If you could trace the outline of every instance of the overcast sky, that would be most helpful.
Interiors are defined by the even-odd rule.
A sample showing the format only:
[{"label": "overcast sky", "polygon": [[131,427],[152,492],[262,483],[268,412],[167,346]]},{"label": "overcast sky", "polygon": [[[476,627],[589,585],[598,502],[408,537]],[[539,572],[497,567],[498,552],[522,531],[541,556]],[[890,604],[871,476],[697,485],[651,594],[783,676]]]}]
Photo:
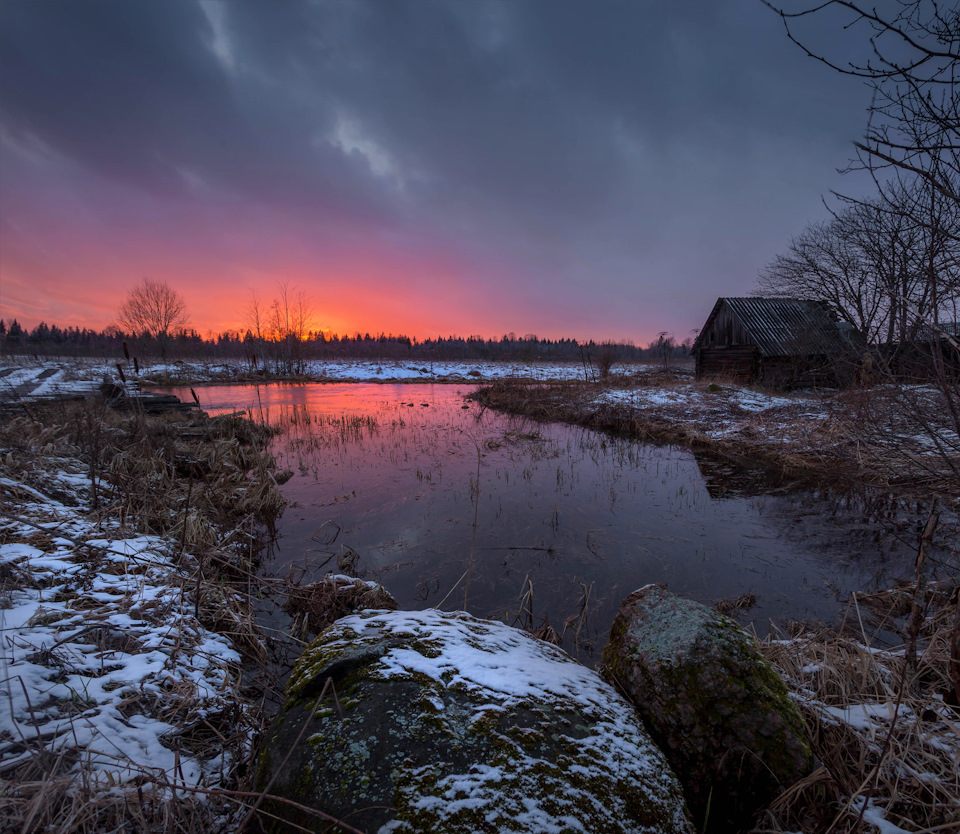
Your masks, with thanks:
[{"label": "overcast sky", "polygon": [[[780,19],[757,0],[593,2],[567,0],[312,2],[246,0],[0,0],[0,315],[31,326],[41,321],[102,327],[111,321],[127,289],[143,277],[166,281],[185,296],[197,330],[237,327],[253,290],[268,298],[279,280],[305,288],[313,298],[319,325],[332,330],[499,336],[507,332],[646,342],[665,329],[682,339],[703,322],[717,296],[749,294],[759,269],[808,223],[827,216],[821,199],[833,189],[862,194],[863,182],[840,174],[865,126],[870,91],[807,58],[786,39]],[[842,29],[826,17],[810,23],[809,38],[843,55]]]}]

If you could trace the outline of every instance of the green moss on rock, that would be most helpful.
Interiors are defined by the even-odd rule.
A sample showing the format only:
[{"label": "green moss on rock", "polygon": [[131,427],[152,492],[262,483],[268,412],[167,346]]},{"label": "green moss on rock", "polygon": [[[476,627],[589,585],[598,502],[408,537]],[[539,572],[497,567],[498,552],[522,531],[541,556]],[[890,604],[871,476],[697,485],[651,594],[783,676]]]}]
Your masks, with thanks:
[{"label": "green moss on rock", "polygon": [[676,597],[658,584],[638,590],[624,601],[611,630],[611,639],[603,653],[604,673],[619,684],[632,701],[681,780],[695,822],[712,830],[734,830],[748,822],[753,813],[812,769],[812,754],[805,740],[802,720],[781,678],[760,655],[750,637],[734,621],[698,603]]},{"label": "green moss on rock", "polygon": [[[494,832],[525,834],[536,832],[689,832],[680,786],[628,703],[596,675],[555,648],[508,627],[464,615],[429,612],[366,612],[335,623],[306,650],[293,671],[281,716],[268,735],[258,768],[257,785],[262,790],[272,778],[271,793],[346,820],[360,830],[388,834]],[[272,832],[292,831],[295,824],[319,831],[327,825],[278,803],[267,803],[264,810],[284,817],[289,823],[263,822]],[[327,700],[313,710],[328,677],[338,693],[350,686],[352,708],[341,715]],[[293,746],[300,733],[309,742]]]}]

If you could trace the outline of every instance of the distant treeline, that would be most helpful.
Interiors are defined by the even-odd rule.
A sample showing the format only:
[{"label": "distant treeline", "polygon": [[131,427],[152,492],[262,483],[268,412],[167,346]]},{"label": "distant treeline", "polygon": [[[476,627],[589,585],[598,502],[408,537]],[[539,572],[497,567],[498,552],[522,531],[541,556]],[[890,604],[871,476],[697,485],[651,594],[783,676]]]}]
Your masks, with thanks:
[{"label": "distant treeline", "polygon": [[[542,339],[533,334],[521,336],[509,333],[498,339],[452,336],[419,340],[402,335],[373,334],[337,335],[312,332],[295,346],[299,361],[326,359],[407,360],[425,362],[446,360],[477,361],[589,361],[593,363],[671,360],[689,356],[690,338],[678,345],[670,334],[664,333],[644,348],[629,342],[581,342],[574,339]],[[206,339],[190,328],[159,337],[126,333],[113,326],[100,331],[74,327],[62,328],[44,323],[27,332],[15,319],[8,324],[0,319],[0,350],[7,355],[82,357],[123,356],[125,343],[131,356],[146,358],[247,361],[252,366],[258,366],[271,349],[283,347],[268,340],[255,338],[251,332],[228,331]]]}]

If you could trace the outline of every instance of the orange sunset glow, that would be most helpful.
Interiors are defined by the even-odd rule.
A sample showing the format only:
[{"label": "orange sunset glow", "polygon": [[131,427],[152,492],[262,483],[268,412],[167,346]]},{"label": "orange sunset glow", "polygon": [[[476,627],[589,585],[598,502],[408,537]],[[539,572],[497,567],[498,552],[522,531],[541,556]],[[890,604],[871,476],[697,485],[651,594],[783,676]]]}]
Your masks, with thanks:
[{"label": "orange sunset glow", "polygon": [[[698,15],[661,8],[553,3],[514,3],[493,10],[485,4],[398,5],[389,38],[363,6],[268,5],[180,0],[149,4],[28,2],[6,3],[0,33],[0,319],[100,329],[112,323],[126,292],[141,279],[166,282],[186,299],[191,326],[201,333],[241,329],[252,292],[268,299],[280,283],[303,289],[312,300],[316,330],[402,334],[415,338],[536,333],[542,337],[649,342],[665,330],[681,340],[700,324],[718,294],[750,293],[758,270],[810,216],[825,213],[819,196],[836,184],[836,164],[859,127],[861,90],[832,81],[820,88],[818,70],[779,46],[778,21],[741,1],[701,10]],[[729,45],[718,57],[716,32],[726,31]]]}]

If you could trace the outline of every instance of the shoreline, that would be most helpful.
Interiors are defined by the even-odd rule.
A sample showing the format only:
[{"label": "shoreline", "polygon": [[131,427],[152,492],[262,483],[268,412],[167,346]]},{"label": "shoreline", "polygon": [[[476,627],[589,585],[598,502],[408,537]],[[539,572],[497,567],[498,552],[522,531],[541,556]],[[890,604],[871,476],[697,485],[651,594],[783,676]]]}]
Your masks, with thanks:
[{"label": "shoreline", "polygon": [[0,435],[0,618],[4,639],[5,700],[11,709],[0,739],[0,792],[6,805],[0,824],[40,826],[74,818],[78,830],[113,830],[122,820],[149,831],[162,831],[170,814],[200,830],[227,831],[237,822],[237,803],[229,793],[244,788],[263,722],[256,692],[250,691],[244,670],[267,659],[267,645],[253,621],[250,590],[260,537],[282,508],[265,443],[268,433],[251,422],[192,415],[149,417],[133,412],[116,412],[93,402],[32,405],[27,414],[7,420]]},{"label": "shoreline", "polygon": [[936,456],[919,447],[918,438],[908,438],[899,449],[873,425],[863,410],[860,391],[776,394],[742,386],[693,381],[681,375],[652,375],[641,383],[548,383],[494,382],[469,396],[485,407],[545,422],[562,422],[658,445],[674,445],[768,474],[781,486],[886,489],[928,501],[933,493],[960,500],[960,484],[946,472],[935,471]]},{"label": "shoreline", "polygon": [[[250,619],[253,529],[249,522],[215,520],[216,506],[244,502],[248,511],[282,510],[260,429],[247,419],[117,414],[92,401],[79,404],[38,403],[0,429],[0,488],[8,511],[0,520],[0,595],[5,637],[14,629],[22,648],[12,660],[19,675],[33,674],[40,686],[71,686],[49,703],[24,698],[19,716],[23,749],[0,748],[0,789],[13,813],[68,814],[80,807],[105,830],[125,813],[124,790],[140,795],[141,830],[166,831],[157,821],[170,812],[218,834],[232,829],[258,795],[245,790],[262,723],[250,690],[243,690],[243,653],[255,658],[263,647]],[[900,701],[890,681],[910,674],[904,651],[875,649],[863,630],[811,633],[760,642],[761,650],[783,674],[829,767],[771,807],[782,831],[800,829],[804,813],[824,812],[823,789],[832,808],[854,808],[844,823],[855,821],[860,803],[883,822],[887,787],[899,776],[875,741],[890,733],[897,749],[923,756],[928,772],[938,774],[940,796],[950,796],[949,764],[960,761],[960,741],[950,728],[942,693],[957,602],[955,589],[931,587],[926,591],[930,612],[921,630],[923,689],[904,705],[903,719],[890,721],[892,706]],[[825,482],[829,462],[788,469],[780,463],[788,453],[803,461],[804,444],[845,401],[807,395],[777,395],[736,387],[692,383],[689,374],[650,375],[608,384],[502,384],[501,398],[534,419],[562,420],[606,431],[632,432],[641,441],[679,445],[756,466],[752,449],[765,448],[762,466],[799,485],[805,477]],[[154,758],[124,764],[127,789],[107,788],[93,777],[78,793],[75,763],[95,765],[84,778],[119,767],[52,748],[57,737],[78,748],[65,731],[47,740],[34,715],[72,731],[108,717],[120,728],[153,726]],[[873,610],[879,619],[908,607],[915,596],[913,586],[877,595],[855,595],[851,623]],[[159,472],[128,451],[138,443],[158,456],[165,481],[151,481]],[[929,741],[913,734],[911,715],[946,715],[928,727]],[[232,447],[244,480],[221,480],[228,447]],[[857,787],[880,766],[869,804]],[[835,427],[839,455],[846,435]],[[201,492],[221,495],[210,506]],[[918,783],[917,796],[932,788]]]}]

